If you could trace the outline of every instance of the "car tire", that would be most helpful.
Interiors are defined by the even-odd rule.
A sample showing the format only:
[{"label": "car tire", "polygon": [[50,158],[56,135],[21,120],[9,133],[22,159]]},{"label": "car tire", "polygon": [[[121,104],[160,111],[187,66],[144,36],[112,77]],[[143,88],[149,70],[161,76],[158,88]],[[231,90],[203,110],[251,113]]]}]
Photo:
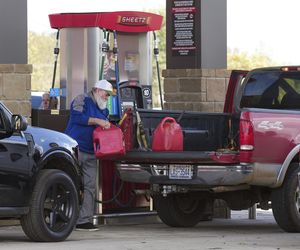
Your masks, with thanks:
[{"label": "car tire", "polygon": [[154,205],[161,220],[167,225],[173,227],[192,227],[202,221],[212,220],[213,210],[213,201],[210,199],[200,199],[194,195],[190,194],[169,194],[166,198],[161,195],[154,195]]},{"label": "car tire", "polygon": [[300,170],[299,163],[292,163],[289,168],[286,174],[285,179],[281,187],[277,188],[272,191],[271,198],[273,214],[275,219],[277,223],[284,231],[289,232],[300,232],[300,193],[298,181],[298,173]]},{"label": "car tire", "polygon": [[26,235],[33,241],[46,242],[62,241],[68,237],[74,228],[79,212],[79,204],[77,190],[71,178],[63,171],[51,169],[47,169],[45,170],[41,170],[37,177],[36,183],[32,195],[30,205],[29,213],[21,217],[21,226]]}]

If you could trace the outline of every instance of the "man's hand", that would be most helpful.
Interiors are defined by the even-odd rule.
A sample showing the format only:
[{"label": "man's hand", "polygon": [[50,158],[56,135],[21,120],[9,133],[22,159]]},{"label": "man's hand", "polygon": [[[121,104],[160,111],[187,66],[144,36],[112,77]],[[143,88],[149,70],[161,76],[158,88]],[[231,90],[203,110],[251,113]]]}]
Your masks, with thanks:
[{"label": "man's hand", "polygon": [[90,125],[96,125],[100,126],[105,129],[109,129],[111,125],[110,122],[102,119],[96,118],[91,118],[93,117],[89,118],[88,123]]},{"label": "man's hand", "polygon": [[99,119],[102,123],[103,124],[99,126],[101,126],[105,129],[109,129],[111,125],[109,121],[107,121]]}]

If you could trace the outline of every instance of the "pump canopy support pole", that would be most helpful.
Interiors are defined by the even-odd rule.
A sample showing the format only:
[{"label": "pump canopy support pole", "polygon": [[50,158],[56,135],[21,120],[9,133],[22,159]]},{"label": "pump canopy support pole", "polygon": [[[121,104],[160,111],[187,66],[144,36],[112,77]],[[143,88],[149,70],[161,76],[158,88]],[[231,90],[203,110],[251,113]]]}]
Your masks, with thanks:
[{"label": "pump canopy support pole", "polygon": [[164,109],[163,102],[162,91],[161,87],[160,70],[159,66],[158,57],[159,53],[158,44],[155,31],[153,31],[154,43],[154,54],[156,62],[157,76],[158,80],[159,92],[160,97],[161,109]]}]

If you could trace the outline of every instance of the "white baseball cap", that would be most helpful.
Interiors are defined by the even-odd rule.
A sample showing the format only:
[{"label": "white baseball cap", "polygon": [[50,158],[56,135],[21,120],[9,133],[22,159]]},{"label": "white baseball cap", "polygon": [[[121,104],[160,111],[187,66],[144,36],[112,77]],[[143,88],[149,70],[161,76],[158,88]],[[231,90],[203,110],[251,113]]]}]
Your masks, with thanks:
[{"label": "white baseball cap", "polygon": [[110,95],[114,95],[113,87],[112,87],[111,83],[104,79],[97,81],[94,86],[96,88],[98,88],[104,90],[110,94]]}]

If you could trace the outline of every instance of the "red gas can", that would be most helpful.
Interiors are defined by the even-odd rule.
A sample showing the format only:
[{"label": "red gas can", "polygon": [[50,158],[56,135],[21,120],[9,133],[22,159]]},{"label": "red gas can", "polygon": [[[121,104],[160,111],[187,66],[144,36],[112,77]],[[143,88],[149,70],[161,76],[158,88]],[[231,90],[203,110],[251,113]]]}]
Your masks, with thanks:
[{"label": "red gas can", "polygon": [[154,131],[152,142],[152,150],[155,151],[182,151],[183,149],[183,135],[182,130],[180,126],[173,117],[165,117],[159,124]]},{"label": "red gas can", "polygon": [[96,158],[102,158],[100,159],[111,157],[120,156],[125,154],[125,146],[123,136],[121,129],[113,125],[108,129],[104,129],[101,127],[96,128],[93,133],[93,139],[94,151]]}]

